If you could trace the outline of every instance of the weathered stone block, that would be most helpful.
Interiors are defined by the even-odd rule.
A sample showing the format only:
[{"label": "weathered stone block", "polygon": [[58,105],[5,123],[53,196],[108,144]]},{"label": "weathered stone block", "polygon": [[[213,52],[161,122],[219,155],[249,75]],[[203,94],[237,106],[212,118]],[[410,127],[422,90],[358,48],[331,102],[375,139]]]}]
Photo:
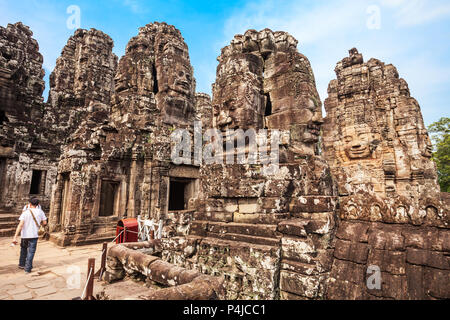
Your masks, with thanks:
[{"label": "weathered stone block", "polygon": [[417,265],[428,266],[439,269],[450,270],[450,258],[443,255],[443,253],[424,250],[418,249],[408,248],[407,251],[406,258],[407,262],[413,264]]},{"label": "weathered stone block", "polygon": [[280,299],[283,300],[291,300],[293,301],[298,300],[308,300],[308,298],[294,294],[285,291],[281,291],[280,294]]},{"label": "weathered stone block", "polygon": [[384,250],[405,250],[404,238],[402,235],[396,232],[385,232],[381,230],[375,230],[369,230],[369,244],[374,248]]},{"label": "weathered stone block", "polygon": [[278,224],[278,231],[282,233],[287,235],[291,235],[301,237],[305,237],[307,236],[307,232],[304,228],[308,225],[309,221],[305,220],[295,219],[290,220],[284,221]]},{"label": "weathered stone block", "polygon": [[357,243],[341,240],[336,241],[334,256],[339,259],[346,260],[358,263],[366,263],[368,257],[369,249],[368,245],[361,243]]},{"label": "weathered stone block", "polygon": [[405,271],[406,265],[406,252],[371,249],[368,260],[367,264],[370,265],[378,266],[382,272],[383,271],[388,272],[392,274],[401,275],[405,274],[406,270]]},{"label": "weathered stone block", "polygon": [[410,264],[406,264],[406,269],[408,289],[408,295],[410,299],[418,300],[422,300],[427,298],[425,293],[424,282],[424,267]]},{"label": "weathered stone block", "polygon": [[320,276],[303,275],[284,270],[280,271],[280,290],[284,291],[308,298],[316,298],[319,293],[319,288],[321,280]]},{"label": "weathered stone block", "polygon": [[258,224],[268,224],[272,225],[277,224],[281,221],[286,219],[286,218],[290,215],[286,213],[274,214],[243,214],[235,213],[233,216],[233,222],[239,223]]},{"label": "weathered stone block", "polygon": [[238,204],[238,210],[240,214],[251,214],[259,212],[259,208],[260,209],[256,199],[239,199]]},{"label": "weathered stone block", "polygon": [[[389,298],[399,300],[405,300],[408,295],[408,282],[406,276],[402,275],[393,275],[389,273],[382,272],[381,276],[382,282],[381,289],[381,293],[375,295],[380,295],[385,298]],[[371,293],[374,294],[378,290],[372,290]]]},{"label": "weathered stone block", "polygon": [[364,287],[362,286],[348,281],[338,280],[331,278],[328,282],[327,299],[334,300],[360,300],[365,299],[367,295],[365,293]]},{"label": "weathered stone block", "polygon": [[359,264],[349,261],[334,259],[333,264],[330,275],[330,278],[345,281],[351,282],[356,284],[359,286],[365,286],[366,269],[364,265]]},{"label": "weathered stone block", "polygon": [[302,262],[305,263],[311,263],[314,259],[315,254],[316,256],[316,249],[313,243],[310,239],[304,238],[283,237],[281,240],[282,258],[284,259]]},{"label": "weathered stone block", "polygon": [[368,243],[368,235],[369,225],[363,222],[355,222],[343,221],[337,230],[336,235],[337,238],[344,240],[363,242]]},{"label": "weathered stone block", "polygon": [[424,288],[428,297],[432,298],[443,299],[450,299],[450,288],[448,284],[450,276],[450,270],[442,270],[431,268],[425,268],[424,275]]},{"label": "weathered stone block", "polygon": [[314,196],[300,196],[300,197],[292,199],[288,209],[292,212],[306,212],[310,213],[319,212],[333,212],[335,209],[335,202],[332,197]]}]

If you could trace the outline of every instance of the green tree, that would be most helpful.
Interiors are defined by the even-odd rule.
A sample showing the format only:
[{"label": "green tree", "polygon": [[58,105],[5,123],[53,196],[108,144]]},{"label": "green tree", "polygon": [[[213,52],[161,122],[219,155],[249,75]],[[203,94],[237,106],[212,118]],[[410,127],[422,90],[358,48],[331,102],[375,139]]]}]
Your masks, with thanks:
[{"label": "green tree", "polygon": [[428,129],[431,134],[434,145],[433,159],[436,163],[437,167],[439,182],[442,192],[450,192],[450,118],[444,117],[438,121],[430,125]]}]

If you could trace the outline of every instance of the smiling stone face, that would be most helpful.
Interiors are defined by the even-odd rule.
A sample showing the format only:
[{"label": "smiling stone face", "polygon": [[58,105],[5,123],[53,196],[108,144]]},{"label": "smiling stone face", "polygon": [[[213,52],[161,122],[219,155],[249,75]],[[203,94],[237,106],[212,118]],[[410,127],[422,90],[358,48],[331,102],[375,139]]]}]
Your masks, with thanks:
[{"label": "smiling stone face", "polygon": [[370,128],[366,125],[361,126],[353,126],[345,127],[342,132],[342,140],[344,144],[344,148],[345,152],[349,159],[363,159],[368,158],[372,155],[371,145],[375,139],[375,135],[371,133]]},{"label": "smiling stone face", "polygon": [[215,125],[221,130],[241,128],[245,130],[249,128],[275,130],[290,130],[290,144],[287,152],[292,161],[301,157],[314,155],[319,151],[318,144],[320,137],[321,126],[323,122],[322,105],[317,91],[313,72],[308,59],[297,50],[297,41],[292,36],[285,32],[272,32],[269,28],[258,32],[249,29],[244,35],[235,36],[231,44],[223,49],[219,61],[216,82],[213,87],[213,102]]},{"label": "smiling stone face", "polygon": [[148,95],[153,92],[154,82],[155,80],[152,71],[154,63],[153,55],[150,40],[143,37],[136,37],[131,40],[126,49],[127,53],[120,61],[118,67],[118,71],[115,78],[115,92],[119,94],[130,89],[135,92]]}]

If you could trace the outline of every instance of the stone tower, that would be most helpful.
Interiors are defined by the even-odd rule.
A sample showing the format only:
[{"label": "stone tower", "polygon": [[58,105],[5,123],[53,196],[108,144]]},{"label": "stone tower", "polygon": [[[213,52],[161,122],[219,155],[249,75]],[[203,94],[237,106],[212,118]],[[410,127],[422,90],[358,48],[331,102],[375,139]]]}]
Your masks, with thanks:
[{"label": "stone tower", "polygon": [[431,145],[417,101],[411,97],[406,81],[400,78],[395,67],[374,59],[365,62],[356,49],[351,49],[350,56],[338,63],[336,68],[337,80],[331,81],[325,106],[327,114],[323,128],[324,155],[330,165],[333,176],[338,185],[340,206],[340,222],[336,232],[334,258],[327,295],[331,299],[433,299],[450,297],[448,283],[450,268],[447,257],[450,247],[449,215],[441,198],[436,173],[435,165],[431,159]]},{"label": "stone tower", "polygon": [[109,105],[114,89],[114,77],[117,66],[117,57],[112,51],[114,45],[112,39],[101,31],[94,29],[87,30],[79,29],[68,40],[56,62],[56,66],[50,77],[50,89],[48,103],[47,121],[52,122],[50,128],[54,130],[61,140],[65,140],[76,130],[89,113],[89,107],[97,103]]},{"label": "stone tower", "polygon": [[[230,45],[222,49],[217,70],[217,78],[213,88],[213,124],[225,141],[230,138],[232,143],[237,136],[229,131],[243,129],[266,130],[269,138],[277,129],[280,133],[279,158],[279,170],[277,174],[270,174],[269,166],[261,161],[254,164],[223,164],[203,164],[200,169],[200,192],[195,202],[189,236],[163,240],[163,257],[168,261],[213,275],[224,275],[228,299],[284,299],[307,298],[316,299],[324,296],[324,282],[329,271],[331,254],[331,236],[333,232],[335,202],[333,185],[328,166],[316,153],[322,119],[321,104],[315,85],[313,73],[307,58],[298,52],[296,40],[286,32],[259,31],[249,30],[243,35],[236,35]],[[224,145],[223,155],[234,158],[239,149],[230,152]],[[247,142],[243,148],[247,156],[250,148]]]},{"label": "stone tower", "polygon": [[39,45],[33,37],[32,31],[26,26],[19,22],[15,24],[9,24],[6,28],[0,27],[0,186],[0,209],[17,214],[29,199],[31,194],[39,197],[44,208],[48,210],[52,183],[55,177],[56,172],[55,168],[58,155],[58,149],[45,134],[45,128],[42,124],[44,113],[44,104],[42,95],[45,86],[44,81],[43,58],[39,51]]},{"label": "stone tower", "polygon": [[[400,78],[395,67],[373,59],[364,64],[363,57],[356,49],[352,49],[349,57],[339,62],[336,68],[337,79],[331,82],[329,88],[329,96],[325,103],[327,114],[324,130],[324,154],[338,183],[341,200],[341,217],[351,219],[424,225],[446,226],[448,222],[444,219],[435,164],[431,159],[432,146],[423,121],[419,105],[415,99],[411,97],[406,81]],[[373,201],[367,201],[368,197]]]},{"label": "stone tower", "polygon": [[[138,35],[129,41],[125,54],[119,61],[115,75],[109,71],[101,73],[105,91],[94,90],[83,97],[89,101],[89,113],[83,120],[78,129],[70,138],[58,167],[58,179],[55,191],[51,217],[55,222],[56,241],[63,244],[77,244],[112,237],[119,219],[142,216],[158,219],[167,219],[166,226],[177,225],[177,221],[171,221],[168,213],[170,205],[169,189],[171,184],[181,181],[190,187],[182,196],[182,207],[187,210],[189,199],[195,195],[195,179],[198,175],[198,167],[176,168],[171,162],[171,134],[177,127],[191,130],[196,113],[195,81],[186,43],[180,33],[174,26],[156,22],[140,28]],[[78,85],[68,89],[70,94],[77,96]],[[105,54],[99,49],[100,59],[94,61],[104,61]],[[82,75],[83,80],[91,75]],[[54,84],[59,83],[55,75]]]}]

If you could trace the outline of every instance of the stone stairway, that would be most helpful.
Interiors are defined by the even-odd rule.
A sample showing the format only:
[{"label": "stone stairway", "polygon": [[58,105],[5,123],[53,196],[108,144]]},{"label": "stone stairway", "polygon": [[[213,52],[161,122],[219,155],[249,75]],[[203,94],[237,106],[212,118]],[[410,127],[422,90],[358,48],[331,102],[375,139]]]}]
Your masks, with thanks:
[{"label": "stone stairway", "polygon": [[14,234],[18,224],[18,220],[19,216],[18,214],[13,214],[13,213],[0,210],[0,237],[12,237]]}]

